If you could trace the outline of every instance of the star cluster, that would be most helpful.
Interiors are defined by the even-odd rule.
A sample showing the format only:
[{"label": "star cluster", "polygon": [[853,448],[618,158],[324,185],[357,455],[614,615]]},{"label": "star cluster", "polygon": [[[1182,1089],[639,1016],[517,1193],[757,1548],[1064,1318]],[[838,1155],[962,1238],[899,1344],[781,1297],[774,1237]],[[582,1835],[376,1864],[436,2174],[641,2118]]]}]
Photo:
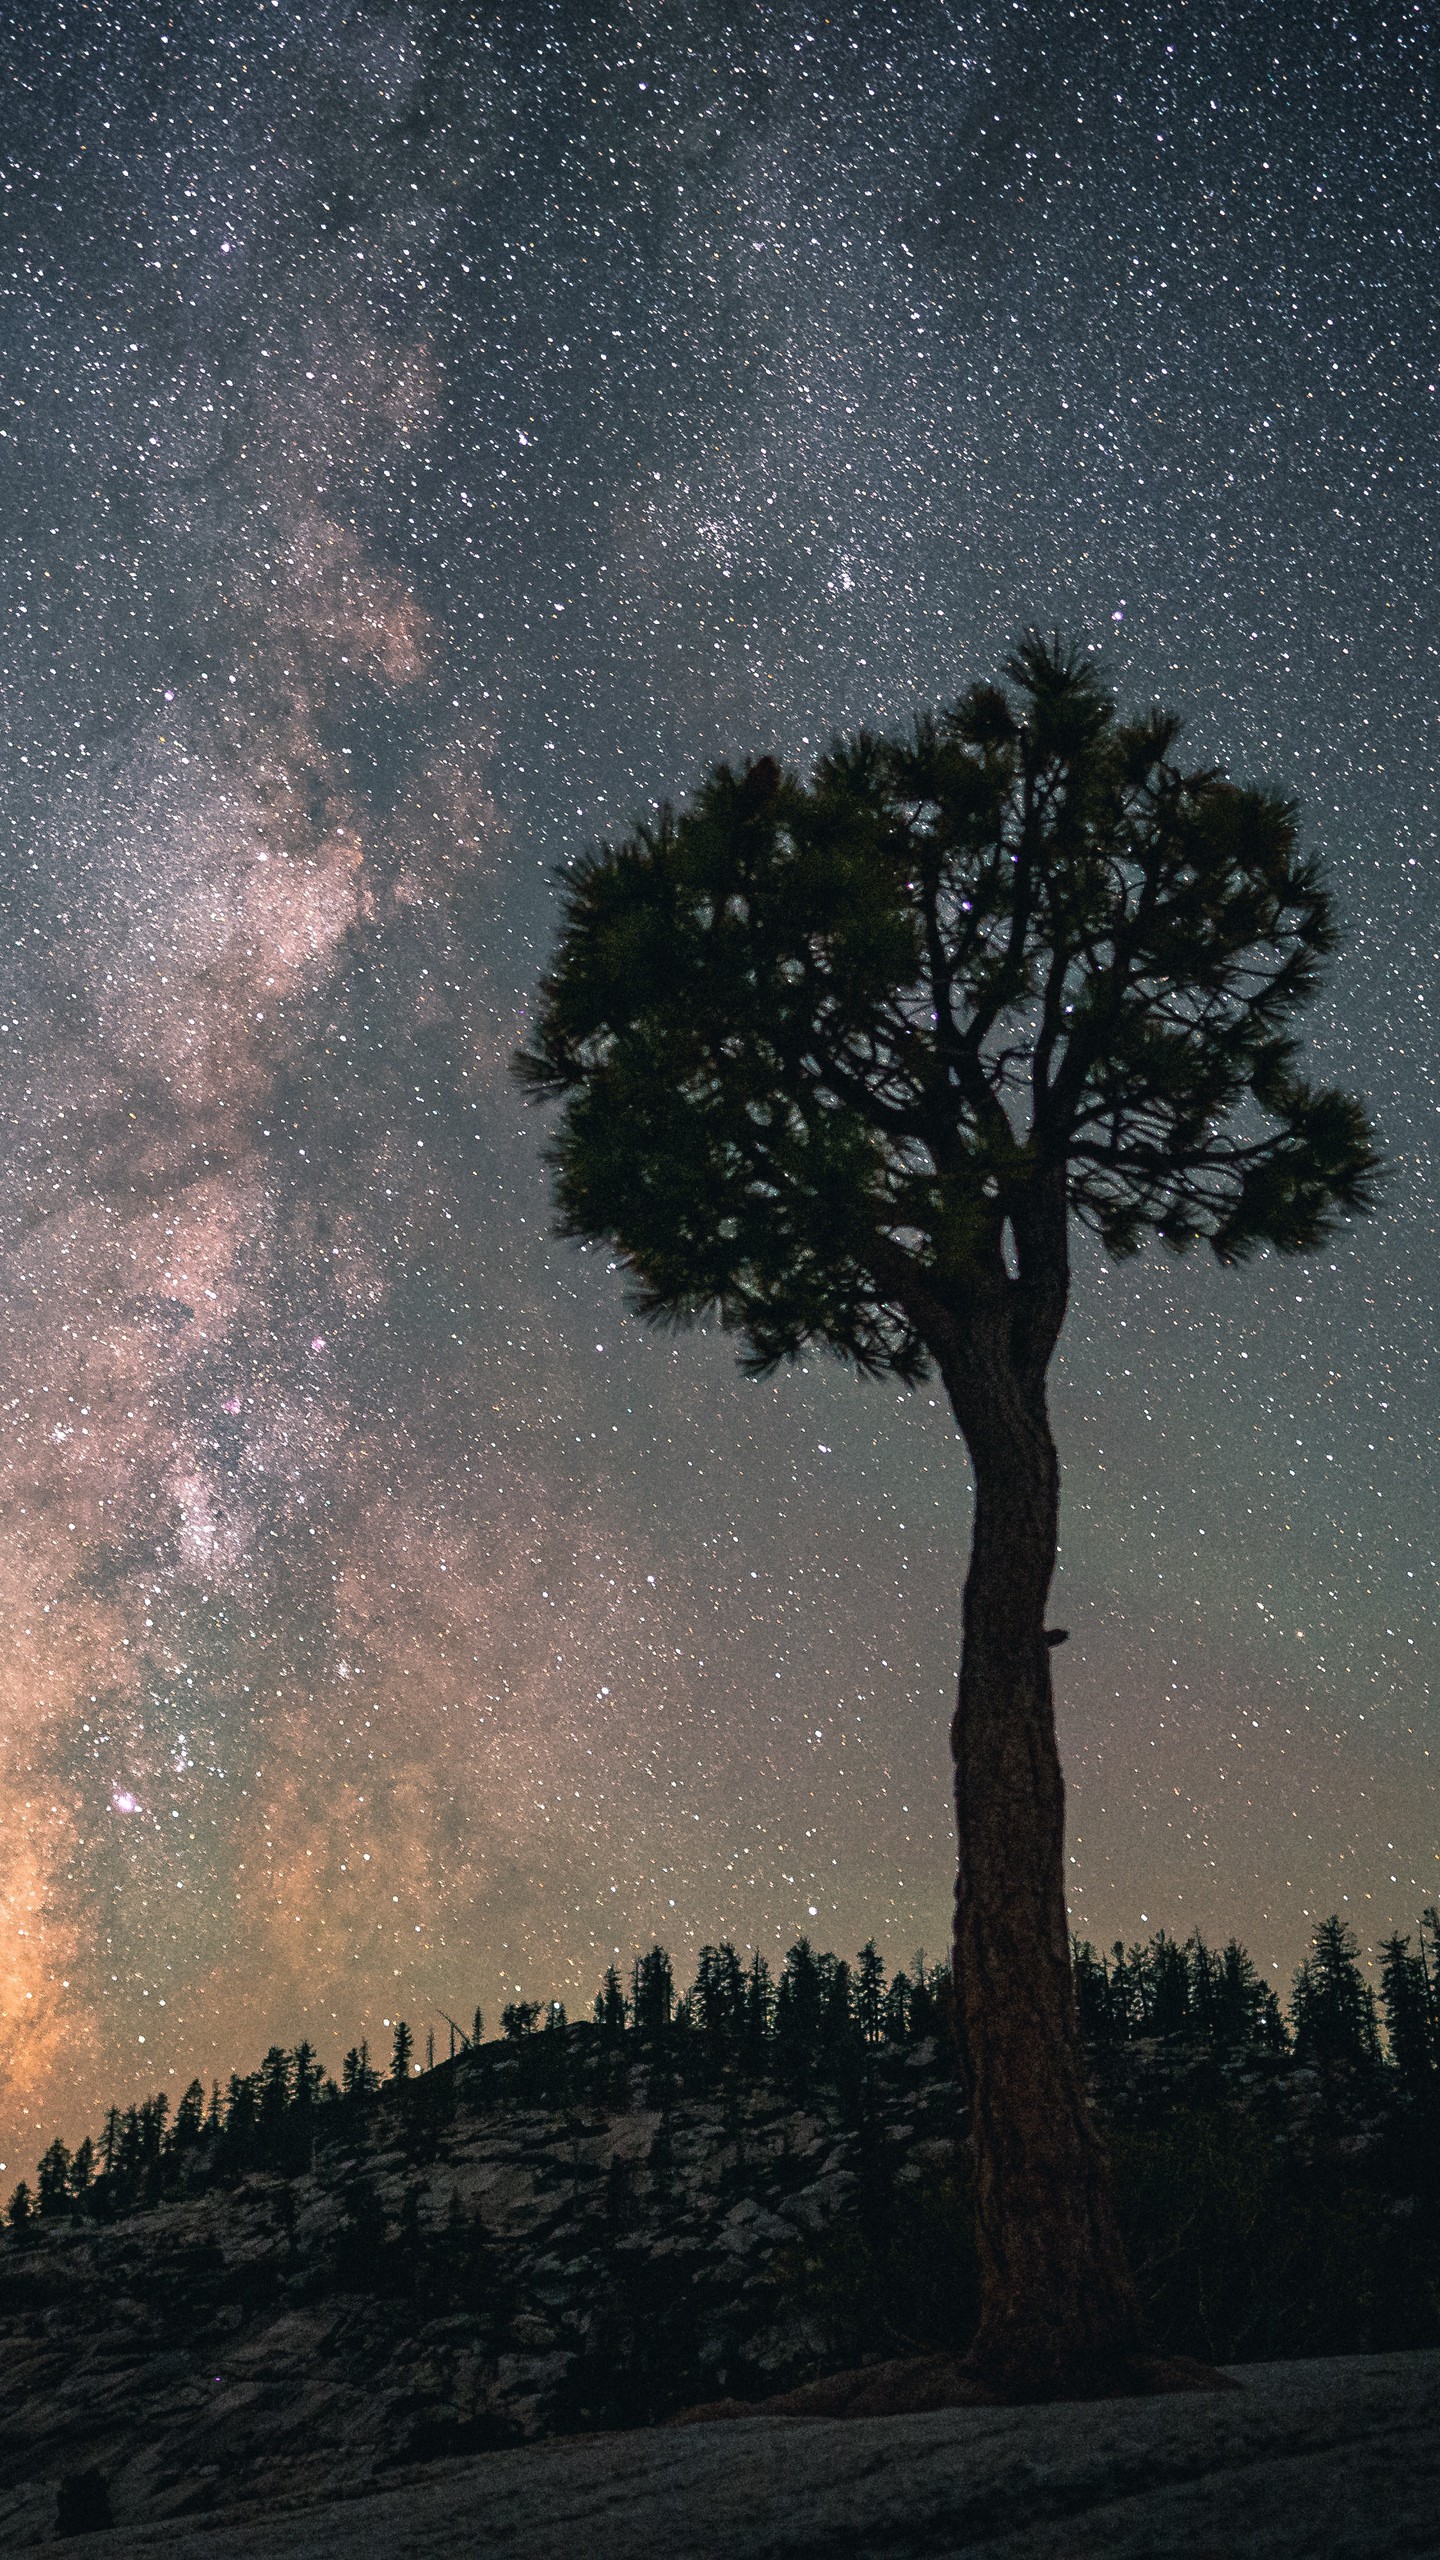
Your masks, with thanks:
[{"label": "star cluster", "polygon": [[811,755],[839,725],[894,722],[994,670],[1027,620],[1086,632],[1125,699],[1173,702],[1195,750],[1293,794],[1339,893],[1347,941],[1313,1031],[1327,1069],[1366,1096],[1390,1165],[1382,1215],[1303,1264],[1082,1266],[1055,1401],[1066,1478],[1059,1676],[1076,1924],[1096,1937],[1233,1927],[1283,1983],[1316,1915],[1342,1907],[1368,1944],[1436,1897],[1434,1332],[1436,477],[1431,33],[1420,10],[923,5],[453,9],[422,0],[59,0],[3,17],[11,101],[3,171],[4,762],[0,780],[1,1386],[0,2145],[8,2158],[145,2088],[243,2066],[272,2039],[322,2048],[514,1994],[585,1994],[604,1963],[646,1941],[943,1945],[951,1858],[944,1743],[966,1532],[966,1469],[945,1411],[817,1366],[748,1384],[719,1338],[647,1335],[604,1259],[552,1241],[537,1123],[505,1074],[554,925],[554,866],[731,754]]}]

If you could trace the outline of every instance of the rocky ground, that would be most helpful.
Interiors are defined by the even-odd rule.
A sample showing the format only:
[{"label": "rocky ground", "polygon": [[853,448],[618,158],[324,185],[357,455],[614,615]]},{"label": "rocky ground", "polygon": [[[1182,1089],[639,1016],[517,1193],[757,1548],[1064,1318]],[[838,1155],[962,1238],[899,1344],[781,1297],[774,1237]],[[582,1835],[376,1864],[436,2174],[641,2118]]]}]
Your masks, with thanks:
[{"label": "rocky ground", "polygon": [[[593,2552],[1375,2552],[1440,2552],[1440,2540],[1377,2541],[1381,2475],[1436,2481],[1416,2414],[1440,2377],[1437,2357],[1245,2369],[1245,2391],[1212,2399],[831,2422],[757,2417],[712,2427],[657,2427],[689,2403],[760,2399],[836,2368],[965,2339],[969,2215],[957,2089],[937,2045],[886,2048],[850,2077],[789,2087],[773,2072],[692,2076],[603,2053],[575,2030],[517,2055],[504,2048],[327,2118],[307,2167],[219,2178],[197,2158],[168,2165],[158,2200],[114,2219],[61,2215],[0,2241],[0,2550],[23,2550],[52,2538],[65,2482],[89,2474],[87,2521],[114,2521],[89,2549],[323,2553],[363,2515],[376,2555],[467,2549],[483,2508],[486,2550],[557,2551],[581,2518]],[[1356,2112],[1334,2122],[1306,2078],[1256,2068],[1181,2158],[1183,2195],[1210,2178],[1208,2216],[1226,2243],[1200,2270],[1215,2295],[1266,2248],[1277,2209],[1254,2181],[1319,2149],[1342,2164],[1344,2188],[1306,2185],[1277,2275],[1324,2321],[1332,2264],[1367,2318],[1379,2248],[1421,2271],[1416,2318],[1434,2318],[1420,2237],[1430,2207],[1365,2165],[1392,2159],[1413,2184],[1414,2161]],[[1158,2056],[1134,2066],[1108,2102],[1130,2125],[1126,2192],[1154,2176],[1150,2147],[1189,2105],[1194,2066]],[[1144,2540],[1166,2482],[1192,2520],[1218,2501],[1211,2540]],[[1341,2531],[1343,2477],[1368,2486],[1342,2539],[1264,2541],[1290,2508]],[[1177,2284],[1173,2163],[1158,2194],[1152,2298]],[[1239,2184],[1215,2184],[1216,2125],[1239,2126]],[[1404,2284],[1388,2277],[1391,2328],[1372,2340],[1410,2343]]]},{"label": "rocky ground", "polygon": [[[1433,2560],[1440,2551],[1440,2433],[1434,2424],[1440,2352],[1241,2368],[1236,2393],[1021,2410],[964,2410],[843,2424],[771,2418],[566,2440],[403,2472],[364,2495],[238,2511],[203,2523],[143,2524],[96,2535],[84,2548],[101,2560],[350,2560],[360,2540],[372,2560],[464,2560],[498,2554],[525,2560],[681,2560],[1063,2560]],[[36,2536],[12,2527],[6,2549],[26,2550]]]}]

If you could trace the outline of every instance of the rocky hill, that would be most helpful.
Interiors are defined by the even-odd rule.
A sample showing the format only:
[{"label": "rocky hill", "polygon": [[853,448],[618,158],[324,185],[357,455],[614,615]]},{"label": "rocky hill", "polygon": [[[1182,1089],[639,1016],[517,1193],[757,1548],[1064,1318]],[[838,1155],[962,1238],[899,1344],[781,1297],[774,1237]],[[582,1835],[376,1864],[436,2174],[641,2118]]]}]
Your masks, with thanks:
[{"label": "rocky hill", "polygon": [[[119,2523],[211,2515],[245,2504],[377,2489],[400,2469],[564,2433],[639,2425],[721,2396],[753,2401],[839,2366],[964,2342],[970,2313],[969,2209],[960,2097],[943,2037],[881,2047],[796,2076],[770,2058],[708,2057],[694,2038],[607,2039],[577,2027],[478,2050],[413,2081],[325,2108],[300,2166],[222,2175],[200,2144],[128,2211],[54,2213],[0,2242],[0,2540],[17,2546],[50,2530],[62,2482],[93,2474],[87,2495]],[[1440,2336],[1434,2128],[1378,2079],[1332,2085],[1281,2056],[1226,2063],[1158,2043],[1112,2055],[1096,2088],[1118,2156],[1131,2238],[1159,2330],[1171,2346],[1214,2357],[1431,2345]]]}]

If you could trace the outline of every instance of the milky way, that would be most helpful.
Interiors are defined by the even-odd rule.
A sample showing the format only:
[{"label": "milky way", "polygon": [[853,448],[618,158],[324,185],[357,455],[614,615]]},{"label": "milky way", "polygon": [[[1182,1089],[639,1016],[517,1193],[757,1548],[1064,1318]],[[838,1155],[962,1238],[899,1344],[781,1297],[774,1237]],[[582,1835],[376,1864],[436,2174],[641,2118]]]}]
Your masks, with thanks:
[{"label": "milky way", "polygon": [[1366,1096],[1392,1167],[1382,1216],[1304,1264],[1082,1266],[1055,1403],[1066,1478],[1059,1676],[1076,1924],[1097,1937],[1235,1927],[1283,1983],[1317,1914],[1343,1908],[1367,1945],[1436,1896],[1435,717],[1434,99],[1422,12],[994,7],[662,9],[55,0],[5,14],[3,1044],[0,1835],[6,2158],[82,2129],[104,2099],[248,2065],[271,2040],[344,2046],[514,1993],[582,1995],[615,1950],[702,1941],[944,1944],[951,1853],[944,1756],[968,1501],[963,1459],[941,1407],[816,1366],[750,1385],[715,1334],[647,1335],[600,1257],[551,1241],[540,1139],[505,1070],[555,923],[553,867],[731,752],[807,757],[842,723],[894,721],[988,673],[1030,619],[1100,641],[1122,699],[1172,701],[1196,751],[1293,794],[1338,891],[1347,944],[1313,1028],[1323,1067]]}]

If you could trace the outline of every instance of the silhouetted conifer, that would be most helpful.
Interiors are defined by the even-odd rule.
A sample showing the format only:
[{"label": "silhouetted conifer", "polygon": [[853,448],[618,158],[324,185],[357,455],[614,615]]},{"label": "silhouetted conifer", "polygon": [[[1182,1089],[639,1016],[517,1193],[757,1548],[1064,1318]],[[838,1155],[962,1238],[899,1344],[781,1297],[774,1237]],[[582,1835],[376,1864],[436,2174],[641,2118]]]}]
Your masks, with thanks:
[{"label": "silhouetted conifer", "polygon": [[1372,1201],[1377,1155],[1360,1105],[1305,1078],[1294,1024],[1335,944],[1331,903],[1282,797],[1179,762],[1180,720],[1153,707],[1122,721],[1089,651],[1031,631],[991,682],[888,739],[866,732],[832,743],[805,782],[770,758],[711,770],[689,804],[566,867],[563,932],[517,1070],[562,1109],[550,1150],[561,1231],[614,1247],[645,1316],[733,1329],[758,1373],[821,1343],[866,1373],[941,1386],[970,1455],[976,1500],[954,1746],[959,1837],[955,1927],[982,2275],[976,2366],[1019,2387],[1093,2388],[1098,2368],[1132,2356],[1143,2331],[1099,2142],[1089,2122],[1065,1928],[1062,1803],[1046,1610],[1057,1556],[1059,1475],[1045,1392],[1071,1296],[1073,1230],[1087,1226],[1117,1258],[1155,1237],[1181,1252],[1205,1238],[1223,1263],[1259,1248],[1304,1251]]},{"label": "silhouetted conifer", "polygon": [[855,2016],[861,2035],[866,2045],[875,2046],[881,2041],[884,2028],[886,1980],[883,1961],[872,1937],[858,1954],[855,1977]]},{"label": "silhouetted conifer", "polygon": [[689,1997],[689,2007],[696,2027],[714,2051],[738,2039],[744,2028],[745,1976],[735,1948],[727,1942],[718,1947],[706,1945],[699,1951],[696,1980]]},{"label": "silhouetted conifer", "polygon": [[774,2035],[778,2054],[791,2065],[806,2063],[818,2047],[824,2004],[824,1978],[809,1939],[802,1936],[786,1953],[776,1999]]},{"label": "silhouetted conifer", "polygon": [[177,2154],[186,2153],[194,2149],[202,2139],[204,2125],[205,2095],[202,2082],[195,2078],[187,2087],[178,2105],[170,2137],[171,2147]]},{"label": "silhouetted conifer", "polygon": [[607,2039],[615,2040],[623,2035],[629,2015],[629,2008],[617,1970],[613,1964],[606,1970],[601,1990],[594,2005],[595,2022]]},{"label": "silhouetted conifer", "polygon": [[753,2053],[762,2049],[772,2030],[774,2011],[774,1991],[769,1967],[763,1955],[758,1950],[753,1952],[746,1979],[745,2000],[745,2036],[747,2045]]},{"label": "silhouetted conifer", "polygon": [[637,2030],[651,2035],[662,2033],[670,2024],[674,1995],[673,1972],[669,1954],[657,1944],[635,1962],[632,1980],[632,2017]]},{"label": "silhouetted conifer", "polygon": [[258,2080],[256,2075],[231,2074],[227,2089],[223,2142],[225,2153],[232,2168],[239,2169],[247,2166],[254,2154],[259,2116]]},{"label": "silhouetted conifer", "polygon": [[1384,2009],[1389,2059],[1403,2086],[1414,2096],[1426,2095],[1431,2085],[1436,2062],[1430,2022],[1429,1984],[1423,1956],[1412,1953],[1410,1938],[1394,1935],[1382,1945],[1381,1995]]},{"label": "silhouetted conifer", "polygon": [[1296,1973],[1291,2005],[1297,2056],[1303,2063],[1354,2069],[1371,2069],[1381,2060],[1374,1997],[1358,1963],[1359,1948],[1350,1927],[1335,1914],[1317,1926],[1311,1952]]},{"label": "silhouetted conifer", "polygon": [[1182,2035],[1191,2023],[1191,1977],[1186,1951],[1162,1929],[1152,1941],[1146,1970],[1147,2024],[1149,2032],[1163,2036]]},{"label": "silhouetted conifer", "polygon": [[743,2034],[746,1993],[746,1975],[736,1948],[727,1939],[713,1951],[711,1989],[722,2032],[733,2041]]},{"label": "silhouetted conifer", "polygon": [[292,2095],[292,2063],[289,2051],[273,2045],[266,2054],[259,2076],[258,2133],[262,2150],[273,2158],[279,2155]]},{"label": "silhouetted conifer", "polygon": [[38,2203],[40,2215],[51,2217],[68,2212],[72,2201],[70,2184],[71,2156],[65,2143],[57,2137],[43,2155],[38,2168]]},{"label": "silhouetted conifer", "polygon": [[400,2084],[407,2082],[410,2076],[413,2051],[413,2036],[407,2023],[400,2019],[394,2026],[390,2072],[391,2081]]},{"label": "silhouetted conifer", "polygon": [[1198,1934],[1190,1942],[1194,2013],[1199,2029],[1215,2047],[1232,2050],[1275,2044],[1277,2029],[1284,2040],[1274,1993],[1258,1975],[1248,1953],[1232,1938],[1219,1954],[1207,1947]]},{"label": "silhouetted conifer", "polygon": [[850,2050],[855,2034],[852,1975],[848,1963],[842,1958],[825,1957],[821,1959],[823,2008],[821,2023],[821,2045],[828,2057],[835,2058]]}]

